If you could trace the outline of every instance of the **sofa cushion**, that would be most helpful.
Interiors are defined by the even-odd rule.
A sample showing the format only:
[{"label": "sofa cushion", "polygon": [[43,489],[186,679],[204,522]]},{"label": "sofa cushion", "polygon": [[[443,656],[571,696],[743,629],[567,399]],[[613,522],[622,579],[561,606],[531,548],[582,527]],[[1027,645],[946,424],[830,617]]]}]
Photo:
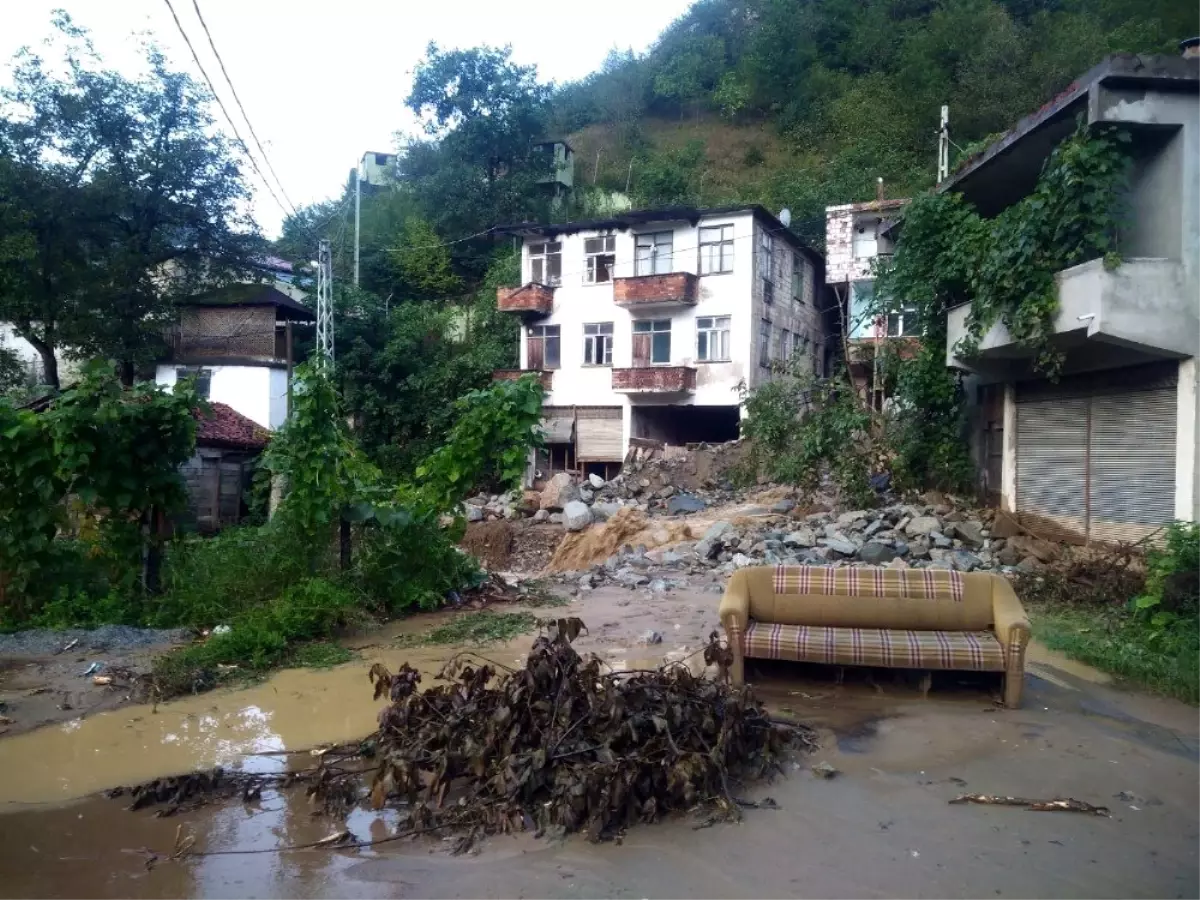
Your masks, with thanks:
[{"label": "sofa cushion", "polygon": [[891,629],[851,628],[793,625],[752,621],[743,637],[743,652],[746,657],[790,660],[839,665],[859,665],[903,668],[1005,671],[1004,649],[990,631],[918,631]]},{"label": "sofa cushion", "polygon": [[774,592],[778,595],[818,595],[852,597],[869,596],[917,600],[934,600],[962,602],[964,598],[964,583],[962,573],[950,570],[928,569],[891,569],[880,567],[856,568],[838,568],[827,566],[791,566],[779,565],[774,570]]}]

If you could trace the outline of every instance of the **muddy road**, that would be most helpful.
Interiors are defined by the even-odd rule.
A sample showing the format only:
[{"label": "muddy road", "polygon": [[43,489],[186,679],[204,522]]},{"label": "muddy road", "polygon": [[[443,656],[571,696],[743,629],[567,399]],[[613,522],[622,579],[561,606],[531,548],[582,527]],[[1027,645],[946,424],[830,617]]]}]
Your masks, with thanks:
[{"label": "muddy road", "polygon": [[[746,793],[775,798],[780,810],[749,810],[743,823],[696,830],[688,818],[632,829],[620,846],[514,838],[490,838],[476,856],[452,857],[441,840],[402,842],[356,851],[317,850],[245,854],[318,839],[335,828],[313,814],[303,792],[266,792],[259,802],[217,804],[169,818],[125,811],[121,801],[95,795],[105,788],[216,764],[276,772],[285,761],[268,753],[358,737],[371,731],[379,705],[373,702],[365,670],[376,660],[393,667],[406,660],[431,673],[457,648],[393,646],[396,636],[444,619],[440,614],[413,618],[361,641],[363,659],[329,670],[288,670],[251,689],[216,692],[158,707],[129,706],[0,741],[0,895],[61,897],[406,896],[650,897],[887,896],[1198,896],[1198,712],[1179,703],[1116,691],[1096,672],[1042,651],[1033,651],[1025,709],[1008,712],[992,704],[995,684],[948,675],[937,679],[927,699],[905,678],[869,681],[851,674],[839,685],[826,670],[767,664],[751,673],[765,701],[782,715],[794,715],[820,728],[823,749],[784,778]],[[578,644],[619,667],[636,668],[689,656],[716,624],[717,594],[700,588],[653,595],[602,587],[566,607],[536,611],[543,615],[580,615],[592,629]],[[1045,798],[1069,796],[1111,808],[1112,818],[946,803],[966,791]],[[238,851],[146,867],[146,848],[169,854],[178,828],[195,838],[197,851]],[[346,825],[360,838],[385,837],[392,829],[388,816],[357,810]],[[528,637],[480,651],[507,665],[520,661]],[[842,773],[827,781],[812,776],[806,763],[827,761]],[[646,631],[658,631],[662,643],[639,644]]]}]

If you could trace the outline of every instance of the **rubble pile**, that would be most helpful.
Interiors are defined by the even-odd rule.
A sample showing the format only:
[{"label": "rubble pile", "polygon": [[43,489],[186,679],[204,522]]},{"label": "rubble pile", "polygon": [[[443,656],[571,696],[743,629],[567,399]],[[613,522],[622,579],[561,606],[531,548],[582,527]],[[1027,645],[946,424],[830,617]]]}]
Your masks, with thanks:
[{"label": "rubble pile", "polygon": [[978,570],[1038,572],[1055,559],[1059,551],[1057,545],[1020,533],[1020,528],[1006,516],[967,507],[941,495],[925,495],[929,502],[899,503],[872,510],[804,513],[792,498],[784,498],[770,507],[744,507],[733,521],[712,521],[695,540],[651,548],[643,544],[627,543],[619,550],[572,571],[561,571],[557,578],[586,591],[607,583],[659,592],[668,590],[685,580],[695,584],[696,576],[708,575],[714,590],[719,590],[726,576],[739,568],[755,565],[822,565],[952,569],[966,572]]},{"label": "rubble pile", "polygon": [[[459,836],[454,849],[461,852],[483,835],[531,830],[537,834],[583,832],[593,840],[618,838],[628,826],[701,806],[712,817],[737,818],[743,802],[731,794],[731,785],[783,771],[781,763],[792,750],[816,746],[810,728],[773,721],[749,689],[694,675],[683,665],[630,673],[614,673],[597,658],[582,659],[570,643],[585,626],[576,618],[552,621],[536,640],[523,667],[498,677],[490,665],[474,667],[459,656],[438,677],[450,682],[419,691],[420,673],[406,665],[393,675],[377,663],[371,671],[376,697],[388,698],[375,739],[378,764],[370,792],[374,809],[398,803],[402,833],[449,829]],[[725,670],[732,657],[712,633],[704,661]]]}]

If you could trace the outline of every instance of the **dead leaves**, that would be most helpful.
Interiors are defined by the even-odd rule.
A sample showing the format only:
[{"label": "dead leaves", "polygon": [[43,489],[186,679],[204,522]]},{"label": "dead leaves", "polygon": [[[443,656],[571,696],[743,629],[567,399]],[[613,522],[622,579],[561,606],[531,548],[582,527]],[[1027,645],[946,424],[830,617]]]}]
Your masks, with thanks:
[{"label": "dead leaves", "polygon": [[[419,676],[406,664],[394,675],[378,664],[370,670],[376,696],[392,699],[379,715],[378,765],[369,792],[374,809],[402,800],[400,828],[414,831],[449,828],[458,833],[454,847],[467,850],[479,836],[530,829],[538,833],[585,832],[593,841],[619,837],[628,826],[699,806],[722,819],[739,817],[742,804],[730,794],[729,781],[759,778],[780,771],[782,759],[798,745],[812,747],[811,732],[803,726],[777,728],[747,689],[695,676],[683,665],[652,672],[613,673],[594,658],[584,660],[571,645],[587,628],[577,617],[546,619],[523,668],[498,675],[493,665],[478,665],[462,655],[451,660],[438,675],[449,682],[418,693]],[[705,650],[706,662],[727,666],[732,659],[714,637],[714,645]]]}]

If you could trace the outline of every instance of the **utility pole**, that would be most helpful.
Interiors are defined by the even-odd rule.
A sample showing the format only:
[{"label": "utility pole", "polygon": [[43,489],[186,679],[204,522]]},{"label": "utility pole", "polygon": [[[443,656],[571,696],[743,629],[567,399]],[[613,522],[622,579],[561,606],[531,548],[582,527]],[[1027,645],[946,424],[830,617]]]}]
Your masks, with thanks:
[{"label": "utility pole", "polygon": [[323,239],[319,241],[318,254],[316,343],[317,341],[318,366],[332,366],[334,358],[333,306],[332,295],[332,267],[330,241]]},{"label": "utility pole", "polygon": [[356,165],[355,172],[355,218],[353,283],[356,288],[359,286],[360,264],[360,228],[361,206],[361,186],[362,160],[360,159]]},{"label": "utility pole", "polygon": [[949,135],[948,131],[949,113],[949,105],[942,105],[941,110],[940,125],[938,135],[938,148],[937,181],[939,185],[948,178],[949,170]]}]

